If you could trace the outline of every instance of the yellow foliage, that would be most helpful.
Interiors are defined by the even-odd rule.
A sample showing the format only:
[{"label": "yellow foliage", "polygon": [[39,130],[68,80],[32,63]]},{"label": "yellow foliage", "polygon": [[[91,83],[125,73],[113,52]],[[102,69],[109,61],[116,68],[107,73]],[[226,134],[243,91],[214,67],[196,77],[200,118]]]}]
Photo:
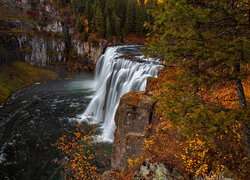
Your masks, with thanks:
[{"label": "yellow foliage", "polygon": [[97,157],[98,153],[99,153],[96,147],[96,144],[92,141],[94,137],[93,136],[96,132],[96,126],[93,126],[93,128],[92,132],[88,131],[85,126],[81,124],[77,124],[76,129],[73,131],[68,131],[53,145],[55,146],[62,152],[65,157],[66,158],[62,161],[62,165],[64,170],[62,173],[66,180],[67,179],[77,179],[81,180],[86,179],[98,179],[99,177],[98,170],[97,166],[91,163],[93,159]]},{"label": "yellow foliage", "polygon": [[[228,171],[232,173],[238,178],[246,178],[248,169],[249,161],[244,141],[242,126],[239,116],[234,114],[239,113],[237,95],[234,88],[235,84],[231,83],[223,84],[219,84],[215,87],[210,89],[201,88],[194,94],[192,88],[178,80],[178,72],[173,68],[165,72],[160,73],[159,79],[149,82],[151,89],[158,98],[157,108],[158,117],[154,120],[156,124],[149,127],[150,136],[144,139],[144,149],[148,156],[155,157],[174,166],[187,174],[194,176],[201,176],[207,179],[216,178],[221,172]],[[194,97],[197,107],[190,112],[190,108],[184,110],[182,102],[172,100],[177,97],[181,97],[178,99],[188,101]],[[249,99],[249,85],[248,81],[243,81],[244,88],[246,89],[246,95],[248,101]],[[211,107],[216,107],[209,104],[223,104],[224,110],[220,111]],[[179,83],[181,84],[175,88],[165,88],[170,85]],[[241,113],[240,118],[246,119],[245,115]],[[193,127],[194,132],[186,132]],[[211,171],[215,173],[211,176],[207,177]],[[200,120],[202,114],[204,121]],[[165,101],[169,103],[167,107]],[[183,113],[183,117],[178,115]],[[179,121],[184,123],[179,123]]]}]

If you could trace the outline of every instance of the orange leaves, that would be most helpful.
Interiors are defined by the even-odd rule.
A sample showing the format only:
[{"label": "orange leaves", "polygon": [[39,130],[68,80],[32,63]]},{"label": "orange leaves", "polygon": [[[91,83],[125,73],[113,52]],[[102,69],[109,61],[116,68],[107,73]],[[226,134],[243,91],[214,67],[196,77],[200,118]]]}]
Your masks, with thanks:
[{"label": "orange leaves", "polygon": [[140,99],[140,95],[139,97],[138,94],[135,92],[131,92],[129,93],[130,95],[128,100],[128,104],[132,106],[136,106]]},{"label": "orange leaves", "polygon": [[200,173],[204,174],[207,173],[208,167],[205,157],[208,150],[206,147],[206,143],[203,141],[201,139],[198,134],[197,134],[194,139],[190,140],[185,141],[187,142],[181,143],[179,145],[179,152],[175,154],[176,157],[182,159],[182,160],[184,164],[184,169],[189,172],[191,173],[195,173],[196,175],[200,175]]},{"label": "orange leaves", "polygon": [[94,136],[95,133],[96,135],[96,128],[97,128],[94,124],[91,129],[87,129],[86,126],[85,126],[81,124],[77,124],[76,129],[73,131],[68,131],[53,145],[55,146],[62,152],[65,157],[66,158],[62,161],[62,165],[64,170],[62,173],[66,179],[98,179],[99,175],[98,174],[98,170],[97,166],[91,163],[93,159],[97,156],[98,152],[96,145],[92,140],[93,140]]},{"label": "orange leaves", "polygon": [[[236,89],[235,81],[221,81],[214,83],[213,87],[205,86],[194,86],[199,84],[198,81],[195,85],[183,80],[181,69],[173,68],[167,70],[160,72],[159,79],[150,80],[148,84],[150,86],[147,91],[153,91],[157,101],[157,111],[159,118],[155,120],[156,124],[149,128],[150,135],[144,141],[144,149],[150,156],[157,157],[168,163],[170,162],[187,174],[201,176],[208,178],[207,176],[213,169],[213,179],[222,171],[229,171],[239,178],[246,179],[249,160],[247,160],[247,154],[242,127],[242,122],[247,122],[249,117],[245,111],[239,109],[238,100],[238,95]],[[249,101],[249,80],[243,80],[243,84],[247,101]]]},{"label": "orange leaves", "polygon": [[[229,82],[226,82],[218,84],[212,89],[208,90],[203,90],[202,93],[203,99],[208,102],[211,102],[220,103],[229,109],[237,109],[239,106],[238,94],[237,94],[235,82],[233,81]],[[246,98],[247,102],[248,101],[250,100],[250,91],[249,78],[242,82]]]}]

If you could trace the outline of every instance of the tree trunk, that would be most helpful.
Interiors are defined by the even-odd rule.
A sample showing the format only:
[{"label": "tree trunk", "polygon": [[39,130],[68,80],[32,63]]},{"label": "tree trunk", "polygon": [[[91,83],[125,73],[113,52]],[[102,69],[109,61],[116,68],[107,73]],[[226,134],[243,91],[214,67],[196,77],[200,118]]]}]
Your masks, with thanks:
[{"label": "tree trunk", "polygon": [[[243,87],[242,83],[240,79],[237,79],[236,82],[236,86],[239,100],[239,104],[241,109],[245,110],[247,109],[247,105],[245,96]],[[248,153],[248,157],[250,160],[250,131],[248,125],[247,126],[246,122],[242,122],[243,124],[243,128],[246,144]],[[236,73],[240,73],[240,66],[239,64],[234,66],[234,69]]]}]

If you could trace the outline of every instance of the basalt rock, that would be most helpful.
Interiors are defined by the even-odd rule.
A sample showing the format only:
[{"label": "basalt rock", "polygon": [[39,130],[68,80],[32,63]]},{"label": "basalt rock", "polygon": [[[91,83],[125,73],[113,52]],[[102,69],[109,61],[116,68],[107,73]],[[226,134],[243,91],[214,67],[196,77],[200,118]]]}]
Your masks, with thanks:
[{"label": "basalt rock", "polygon": [[143,151],[143,139],[147,134],[144,129],[147,128],[152,121],[154,114],[154,109],[155,103],[150,95],[143,92],[138,92],[136,93],[128,93],[124,95],[121,99],[119,106],[116,112],[115,118],[116,128],[114,136],[114,143],[112,153],[111,161],[111,165],[113,170],[119,172],[127,170],[129,165],[128,163],[128,159],[133,159],[140,155]]},{"label": "basalt rock", "polygon": [[[28,11],[28,6],[26,9],[27,1],[20,1],[6,0],[0,3],[0,10],[3,11],[4,17],[0,18],[0,64],[8,63],[13,61],[24,60],[32,65],[43,66],[54,65],[59,63],[66,64],[69,60],[71,63],[77,62],[77,65],[83,65],[82,69],[93,70],[96,62],[103,52],[107,45],[107,41],[103,40],[96,43],[86,42],[83,41],[77,37],[73,27],[72,27],[66,22],[58,19],[59,14],[52,4],[39,1],[38,15],[40,16],[42,12],[39,11],[39,8],[44,10],[49,15],[50,19],[43,28],[40,24],[25,18],[27,15],[25,9]],[[22,12],[19,8],[23,9]]]},{"label": "basalt rock", "polygon": [[[113,175],[117,172],[128,172],[129,168],[128,160],[134,160],[143,153],[143,139],[150,135],[150,131],[145,129],[152,125],[157,124],[156,118],[157,120],[155,109],[157,103],[153,100],[153,96],[151,91],[147,91],[145,92],[131,92],[126,94],[122,97],[118,108],[116,112],[115,118],[116,128],[114,136],[114,142],[112,151],[111,162],[112,171],[107,172],[103,174],[102,178],[111,180],[120,179]],[[145,162],[140,165],[134,174],[132,178],[134,180],[139,180],[143,179],[148,180],[181,180],[190,179],[190,178],[171,165],[165,164],[168,162],[158,162],[148,158]]]}]

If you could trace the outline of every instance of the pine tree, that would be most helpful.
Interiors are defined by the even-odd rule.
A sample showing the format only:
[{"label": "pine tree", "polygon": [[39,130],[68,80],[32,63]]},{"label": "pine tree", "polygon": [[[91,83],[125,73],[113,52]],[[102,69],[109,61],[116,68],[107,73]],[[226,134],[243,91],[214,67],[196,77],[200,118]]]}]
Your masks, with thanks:
[{"label": "pine tree", "polygon": [[[145,19],[145,0],[141,0],[137,2],[137,0],[78,0],[59,0],[58,2],[66,3],[70,2],[72,7],[73,7],[76,14],[80,14],[88,19],[90,31],[95,31],[101,37],[110,36],[110,34],[120,37],[121,37],[123,28],[125,28],[126,35],[131,32],[136,32],[139,36],[143,30],[143,19]],[[105,35],[105,34],[107,30],[108,34],[109,35]],[[107,26],[106,21],[109,21]],[[139,4],[140,8],[136,6]],[[108,19],[106,18],[108,15]]]},{"label": "pine tree", "polygon": [[76,27],[78,32],[82,33],[85,29],[83,22],[83,21],[80,15],[78,15],[77,22],[76,23]]},{"label": "pine tree", "polygon": [[113,17],[113,21],[114,25],[113,23],[114,31],[114,35],[118,36],[118,39],[120,37],[121,33],[121,20],[118,16],[114,15]]},{"label": "pine tree", "polygon": [[127,4],[126,17],[126,34],[133,32],[135,28],[135,7],[136,3],[135,5],[136,2],[133,0],[128,0]]},{"label": "pine tree", "polygon": [[112,29],[111,22],[109,16],[106,16],[106,36],[108,40],[111,40],[112,36]]},{"label": "pine tree", "polygon": [[97,36],[101,37],[101,38],[105,37],[105,20],[100,6],[100,2],[98,1],[96,1],[94,5],[94,13],[93,22],[94,28],[97,34]]},{"label": "pine tree", "polygon": [[74,8],[77,13],[83,13],[85,8],[85,1],[87,0],[72,0],[71,3],[71,4]]},{"label": "pine tree", "polygon": [[144,12],[143,11],[142,6],[141,4],[137,4],[136,9],[136,32],[137,36],[140,36],[143,30],[144,20],[145,20],[144,16]]},{"label": "pine tree", "polygon": [[[201,86],[212,86],[216,83],[223,81],[234,82],[236,90],[238,95],[239,107],[245,114],[249,113],[245,95],[241,80],[248,77],[248,70],[247,70],[249,55],[249,18],[249,5],[247,1],[223,0],[225,1],[211,0],[206,0],[202,1],[194,0],[187,1],[179,0],[168,0],[160,3],[150,12],[155,21],[146,24],[151,34],[149,38],[151,50],[156,51],[162,57],[168,57],[168,63],[174,64],[184,69],[182,73],[182,78],[191,85],[196,88],[197,93]],[[246,143],[248,151],[248,156],[250,159],[250,141],[249,120],[243,118],[246,116],[239,116],[238,119],[243,124]],[[171,47],[169,43],[175,44]]]},{"label": "pine tree", "polygon": [[85,5],[85,7],[84,11],[85,15],[89,22],[93,21],[92,20],[93,14],[93,9],[92,5],[91,0],[86,0]]}]

